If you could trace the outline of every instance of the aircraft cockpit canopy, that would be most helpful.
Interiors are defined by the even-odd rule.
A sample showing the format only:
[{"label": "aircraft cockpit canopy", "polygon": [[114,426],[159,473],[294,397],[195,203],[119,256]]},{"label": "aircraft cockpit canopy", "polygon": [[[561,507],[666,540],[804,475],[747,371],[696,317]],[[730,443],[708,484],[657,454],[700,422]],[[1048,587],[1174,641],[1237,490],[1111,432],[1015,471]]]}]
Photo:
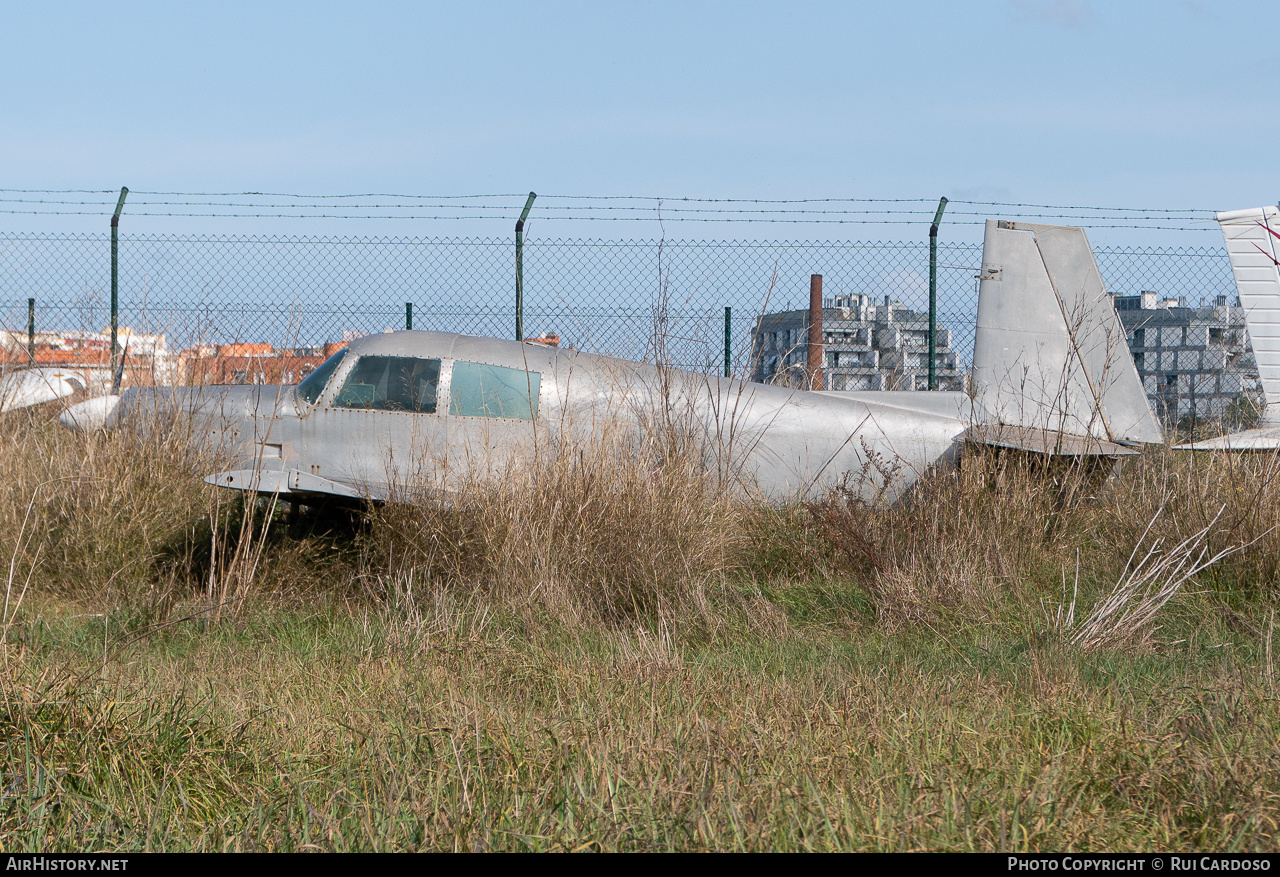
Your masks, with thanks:
[{"label": "aircraft cockpit canopy", "polygon": [[[347,372],[331,403],[334,408],[436,414],[440,398],[442,377],[448,384],[448,414],[454,416],[532,420],[537,419],[542,376],[539,372],[484,363],[400,356],[360,355]],[[316,368],[297,388],[298,397],[313,405],[317,404],[348,351],[345,347]]]},{"label": "aircraft cockpit canopy", "polygon": [[333,407],[380,410],[436,414],[441,360],[388,356],[361,356],[348,373],[341,389],[334,398]]},{"label": "aircraft cockpit canopy", "polygon": [[313,406],[317,403],[329,380],[347,353],[348,347],[343,347],[317,367],[298,385],[297,395]]}]

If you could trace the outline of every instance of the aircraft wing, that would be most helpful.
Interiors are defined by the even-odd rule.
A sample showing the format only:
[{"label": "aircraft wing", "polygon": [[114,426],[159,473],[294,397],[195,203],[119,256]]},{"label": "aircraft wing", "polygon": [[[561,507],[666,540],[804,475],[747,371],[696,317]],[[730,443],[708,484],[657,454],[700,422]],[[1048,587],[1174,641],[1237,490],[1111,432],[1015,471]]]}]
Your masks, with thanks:
[{"label": "aircraft wing", "polygon": [[352,486],[293,469],[272,470],[250,469],[240,469],[214,473],[203,480],[211,485],[249,492],[278,495],[287,500],[311,498],[339,498],[362,501],[383,502],[386,498]]}]

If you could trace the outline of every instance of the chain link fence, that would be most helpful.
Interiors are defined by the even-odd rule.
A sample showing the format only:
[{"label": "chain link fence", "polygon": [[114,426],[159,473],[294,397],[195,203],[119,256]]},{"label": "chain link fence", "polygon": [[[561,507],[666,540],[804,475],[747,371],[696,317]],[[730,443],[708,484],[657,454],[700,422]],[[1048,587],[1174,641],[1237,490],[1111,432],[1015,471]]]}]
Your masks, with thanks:
[{"label": "chain link fence", "polygon": [[[119,323],[136,333],[164,336],[168,351],[249,342],[296,350],[406,326],[406,303],[411,304],[413,328],[514,338],[515,257],[513,240],[492,238],[423,239],[335,237],[121,236],[119,246]],[[823,274],[825,297],[860,294],[922,312],[928,303],[928,244],[916,243],[762,241],[626,241],[533,239],[524,248],[524,335],[557,334],[561,345],[633,359],[663,358],[681,367],[719,373],[727,359],[737,376],[751,374],[752,333],[761,314],[807,307],[810,274]],[[29,299],[35,299],[35,330],[42,333],[101,333],[110,323],[110,244],[108,235],[0,234],[0,328],[26,336]],[[1107,287],[1119,296],[1154,290],[1161,299],[1181,299],[1188,307],[1211,306],[1222,295],[1235,302],[1234,282],[1225,253],[1217,248],[1126,249],[1105,247],[1094,250]],[[938,250],[938,317],[962,366],[971,359],[981,245],[942,243]]]}]

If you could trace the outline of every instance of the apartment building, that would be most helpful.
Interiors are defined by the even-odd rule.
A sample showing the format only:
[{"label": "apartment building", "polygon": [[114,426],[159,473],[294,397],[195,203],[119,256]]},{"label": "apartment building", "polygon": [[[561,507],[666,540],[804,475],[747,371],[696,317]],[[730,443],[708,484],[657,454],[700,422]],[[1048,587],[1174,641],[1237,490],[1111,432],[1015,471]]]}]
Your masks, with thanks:
[{"label": "apartment building", "polygon": [[1262,402],[1261,387],[1242,308],[1237,304],[1229,304],[1227,296],[1218,296],[1212,306],[1187,307],[1186,299],[1161,298],[1155,291],[1143,291],[1137,295],[1115,296],[1114,302],[1128,337],[1129,348],[1153,410],[1169,426],[1187,418],[1214,420],[1227,416],[1240,399]]},{"label": "apartment building", "polygon": [[[928,314],[908,309],[886,296],[879,304],[866,294],[847,294],[825,299],[822,313],[823,331],[823,388],[829,390],[928,390]],[[753,381],[803,386],[810,312],[806,309],[765,314],[758,322],[753,338]],[[939,323],[936,331],[935,373],[939,390],[963,390],[965,382],[956,352],[951,349],[951,331]]]}]

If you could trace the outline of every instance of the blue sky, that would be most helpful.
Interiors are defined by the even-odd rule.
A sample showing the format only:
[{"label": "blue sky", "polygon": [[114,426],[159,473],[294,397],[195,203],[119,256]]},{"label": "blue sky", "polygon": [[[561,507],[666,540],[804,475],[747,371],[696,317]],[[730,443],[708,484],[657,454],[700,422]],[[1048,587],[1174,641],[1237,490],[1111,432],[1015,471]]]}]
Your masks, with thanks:
[{"label": "blue sky", "polygon": [[[1275,95],[1280,64],[1280,8],[1261,3],[996,0],[988,3],[684,2],[269,3],[127,3],[9,4],[0,31],[0,148],[4,189],[132,189],[138,192],[394,193],[413,195],[520,193],[751,199],[952,199],[1037,204],[1214,210],[1253,206],[1277,200]],[[130,216],[130,231],[311,234],[508,235],[518,202],[485,220],[360,221]],[[921,226],[672,223],[661,228],[668,237],[859,239],[918,238]],[[655,238],[657,222],[552,222],[550,199],[535,208],[531,235]],[[1217,228],[1200,221],[1201,232],[1091,229],[1093,242],[1215,246]],[[101,217],[3,214],[0,231],[101,230]],[[978,214],[1012,215],[1013,208],[955,207],[943,234],[954,240],[979,240]]]}]

